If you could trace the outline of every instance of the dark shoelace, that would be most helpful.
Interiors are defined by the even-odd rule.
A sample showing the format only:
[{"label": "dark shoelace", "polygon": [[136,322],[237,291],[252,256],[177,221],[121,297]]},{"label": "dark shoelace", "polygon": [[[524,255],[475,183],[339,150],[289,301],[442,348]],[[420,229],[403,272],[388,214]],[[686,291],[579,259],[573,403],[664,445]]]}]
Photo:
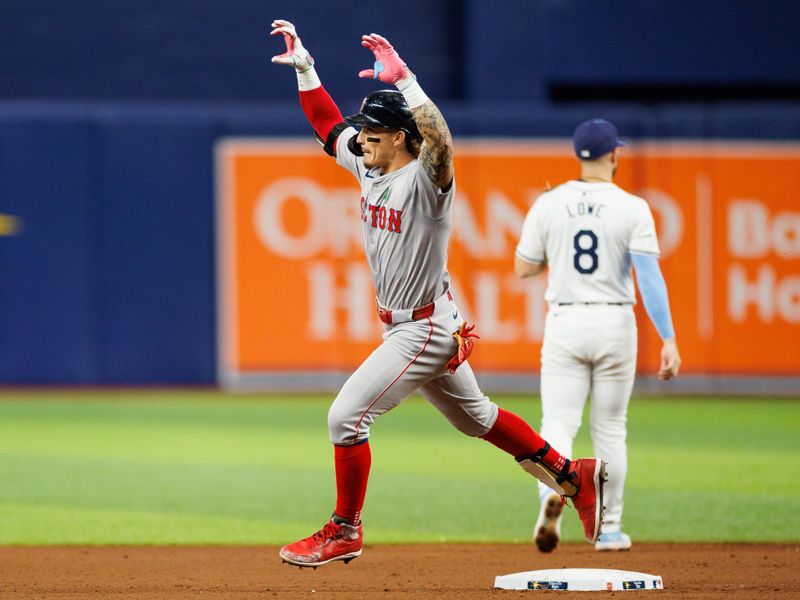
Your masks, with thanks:
[{"label": "dark shoelace", "polygon": [[328,522],[321,530],[313,534],[312,538],[316,541],[321,541],[329,538],[333,538],[337,532],[337,527],[332,522]]}]

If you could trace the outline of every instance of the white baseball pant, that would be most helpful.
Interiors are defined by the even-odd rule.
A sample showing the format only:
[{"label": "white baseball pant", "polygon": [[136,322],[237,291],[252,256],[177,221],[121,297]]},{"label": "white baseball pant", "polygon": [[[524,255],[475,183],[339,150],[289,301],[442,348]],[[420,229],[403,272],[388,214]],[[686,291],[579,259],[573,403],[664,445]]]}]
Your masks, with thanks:
[{"label": "white baseball pant", "polygon": [[[619,530],[623,511],[623,494],[627,471],[627,410],[634,382],[637,352],[637,333],[635,316],[631,305],[572,304],[565,306],[553,305],[548,312],[542,354],[541,387],[542,416],[541,435],[564,456],[572,457],[574,439],[581,425],[586,400],[591,392],[590,424],[595,456],[607,462],[608,481],[605,487],[604,501],[606,508],[603,534]],[[546,486],[539,484],[540,497],[552,492]]]}]

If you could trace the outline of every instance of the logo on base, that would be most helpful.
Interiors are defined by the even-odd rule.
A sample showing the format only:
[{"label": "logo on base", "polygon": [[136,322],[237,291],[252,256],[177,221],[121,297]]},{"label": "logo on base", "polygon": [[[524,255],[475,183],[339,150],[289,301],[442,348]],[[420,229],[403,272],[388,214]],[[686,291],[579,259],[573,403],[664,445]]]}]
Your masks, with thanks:
[{"label": "logo on base", "polygon": [[528,589],[537,590],[568,590],[568,582],[564,581],[528,581]]}]

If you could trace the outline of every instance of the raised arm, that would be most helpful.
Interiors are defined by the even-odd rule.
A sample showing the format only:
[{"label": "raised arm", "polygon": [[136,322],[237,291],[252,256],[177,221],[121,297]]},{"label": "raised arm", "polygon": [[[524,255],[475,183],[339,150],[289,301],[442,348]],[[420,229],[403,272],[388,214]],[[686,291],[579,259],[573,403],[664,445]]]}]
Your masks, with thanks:
[{"label": "raised arm", "polygon": [[[453,156],[453,140],[447,124],[442,114],[438,108],[430,99],[423,104],[411,110],[424,141],[419,158],[423,167],[433,182],[442,189],[448,189],[454,177]],[[419,86],[413,78],[411,84]]]},{"label": "raised arm", "polygon": [[441,189],[447,190],[452,183],[454,174],[453,161],[453,142],[451,133],[443,116],[437,107],[427,96],[420,86],[415,77],[388,41],[380,35],[374,33],[362,36],[362,45],[372,51],[375,57],[374,69],[362,70],[358,75],[363,78],[373,78],[396,86],[406,99],[413,114],[416,123],[424,142],[419,157],[420,162],[431,180]]},{"label": "raised arm", "polygon": [[339,109],[322,85],[314,67],[314,60],[304,46],[293,24],[284,20],[276,19],[272,24],[271,35],[282,35],[286,45],[286,51],[282,54],[272,57],[272,63],[291,66],[296,69],[300,103],[304,113],[313,127],[316,136],[328,154],[335,155],[335,146],[338,136],[347,127]]}]

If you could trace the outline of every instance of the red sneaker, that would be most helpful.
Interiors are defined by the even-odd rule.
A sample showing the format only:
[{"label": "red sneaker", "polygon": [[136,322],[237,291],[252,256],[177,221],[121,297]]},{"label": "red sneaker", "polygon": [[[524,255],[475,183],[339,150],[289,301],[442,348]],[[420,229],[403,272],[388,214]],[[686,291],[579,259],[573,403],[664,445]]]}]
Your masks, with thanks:
[{"label": "red sneaker", "polygon": [[346,563],[361,555],[363,542],[363,529],[361,524],[354,526],[347,523],[338,524],[331,520],[319,531],[311,536],[285,546],[281,549],[279,554],[283,561],[301,567],[318,567],[333,561],[342,560]]},{"label": "red sneaker", "polygon": [[603,502],[603,487],[606,480],[605,462],[594,458],[572,460],[570,466],[570,478],[578,489],[577,493],[570,498],[583,524],[585,536],[588,542],[594,544],[597,540],[603,520],[604,509]]}]

